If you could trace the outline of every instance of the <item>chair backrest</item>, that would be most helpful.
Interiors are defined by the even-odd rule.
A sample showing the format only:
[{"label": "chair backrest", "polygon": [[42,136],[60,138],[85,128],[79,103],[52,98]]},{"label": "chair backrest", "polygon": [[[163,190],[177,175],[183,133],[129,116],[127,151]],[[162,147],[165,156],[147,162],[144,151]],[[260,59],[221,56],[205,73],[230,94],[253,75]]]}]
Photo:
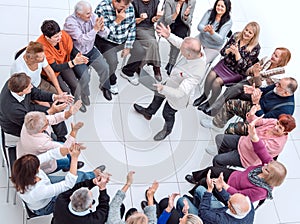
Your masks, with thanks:
[{"label": "chair backrest", "polygon": [[22,202],[22,204],[23,208],[27,215],[26,219],[27,217],[27,221],[28,220],[35,217],[36,217],[40,216],[36,214],[31,211],[27,205],[25,201],[21,200]]},{"label": "chair backrest", "polygon": [[[12,166],[13,164],[16,159],[16,143],[19,137],[6,134],[4,130],[1,128],[2,151],[3,157],[4,158],[8,168],[9,174],[10,177]],[[10,140],[8,136],[10,136],[12,137]]]},{"label": "chair backrest", "polygon": [[14,57],[15,61],[26,49],[26,47],[23,47],[23,48],[16,52],[15,56]]}]

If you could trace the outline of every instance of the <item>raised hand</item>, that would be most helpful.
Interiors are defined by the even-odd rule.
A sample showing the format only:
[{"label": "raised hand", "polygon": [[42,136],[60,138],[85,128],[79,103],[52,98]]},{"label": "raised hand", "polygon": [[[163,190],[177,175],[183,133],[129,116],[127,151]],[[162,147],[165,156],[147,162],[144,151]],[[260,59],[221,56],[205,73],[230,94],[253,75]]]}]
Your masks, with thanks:
[{"label": "raised hand", "polygon": [[163,23],[161,23],[156,26],[156,31],[158,35],[164,37],[164,38],[168,38],[170,35],[171,31],[169,26],[166,27]]},{"label": "raised hand", "polygon": [[129,173],[127,175],[127,179],[126,184],[130,186],[131,186],[131,185],[133,182],[133,176],[135,173],[135,171],[129,171]]},{"label": "raised hand", "polygon": [[221,191],[224,186],[225,183],[224,180],[223,172],[221,172],[218,178],[215,178],[214,181],[215,186],[218,191]]},{"label": "raised hand", "polygon": [[62,111],[65,110],[68,104],[64,103],[57,105],[58,104],[58,100],[57,100],[55,101],[54,101],[50,108],[49,108],[47,112],[49,113],[47,114],[54,114]]},{"label": "raised hand", "polygon": [[211,170],[209,170],[207,174],[207,176],[206,180],[208,188],[207,189],[208,192],[212,192],[213,188],[214,188],[214,184],[213,181],[210,176],[211,174]]},{"label": "raised hand", "polygon": [[126,15],[125,10],[127,9],[124,9],[119,12],[116,10],[116,18],[115,22],[118,24],[120,24],[126,17]]},{"label": "raised hand", "polygon": [[189,205],[187,200],[185,198],[183,199],[184,207],[183,206],[182,211],[184,215],[188,214]]}]

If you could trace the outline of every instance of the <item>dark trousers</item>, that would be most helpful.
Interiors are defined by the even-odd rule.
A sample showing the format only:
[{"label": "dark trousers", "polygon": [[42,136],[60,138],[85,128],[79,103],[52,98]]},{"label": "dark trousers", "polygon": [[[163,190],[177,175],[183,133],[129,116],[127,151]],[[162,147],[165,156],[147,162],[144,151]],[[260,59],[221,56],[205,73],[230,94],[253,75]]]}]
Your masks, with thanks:
[{"label": "dark trousers", "polygon": [[[163,117],[165,121],[165,127],[167,131],[171,131],[174,125],[175,119],[175,113],[178,111],[174,109],[169,105],[168,101],[166,101],[163,110]],[[146,109],[148,113],[153,114],[151,115],[155,114],[162,104],[165,99],[163,96],[156,93],[155,94],[151,103]]]},{"label": "dark trousers", "polygon": [[[89,61],[88,64],[83,64],[77,65],[73,68],[79,81],[81,89],[81,95],[89,96],[90,94],[89,85],[90,79],[90,75],[88,71],[90,65],[94,68],[97,73],[99,77],[100,87],[102,87],[109,90],[110,89],[109,76],[109,68],[107,62],[97,48],[93,47],[91,51],[86,54],[84,54],[84,56],[88,57]],[[71,55],[72,59],[76,57],[76,55]]]},{"label": "dark trousers", "polygon": [[223,172],[224,181],[227,182],[232,172],[234,172],[234,170],[226,168],[227,167],[217,167],[211,166],[204,169],[197,171],[192,172],[192,175],[194,179],[198,182],[189,192],[190,193],[193,195],[195,190],[199,185],[203,186],[207,188],[206,178],[207,176],[208,171],[211,170],[211,178],[218,178],[221,172]]},{"label": "dark trousers", "polygon": [[242,167],[240,156],[238,150],[238,143],[241,136],[237,135],[222,134],[218,134],[215,139],[218,150],[218,155],[216,155],[213,159],[213,166],[218,167],[225,167],[228,165],[233,166],[237,166]]},{"label": "dark trousers", "polygon": [[[117,68],[118,64],[118,60],[117,53],[122,50],[124,49],[124,44],[119,44],[113,43],[102,38],[97,35],[96,36],[95,45],[103,55],[107,62],[109,66],[109,74],[110,84],[112,85],[116,84],[117,77],[116,76],[115,72]],[[135,74],[134,73],[139,71],[140,65],[145,55],[145,51],[139,41],[135,41],[133,45],[133,47],[130,51],[130,57],[128,60],[127,65],[122,68],[122,70],[127,76],[131,77]]]},{"label": "dark trousers", "polygon": [[226,102],[231,99],[239,99],[247,101],[251,101],[251,95],[247,94],[244,93],[244,85],[248,85],[250,84],[248,80],[244,80],[232,86],[226,88],[226,89],[222,95],[211,105],[211,108],[215,109],[217,111],[221,109],[221,108],[225,103]]}]

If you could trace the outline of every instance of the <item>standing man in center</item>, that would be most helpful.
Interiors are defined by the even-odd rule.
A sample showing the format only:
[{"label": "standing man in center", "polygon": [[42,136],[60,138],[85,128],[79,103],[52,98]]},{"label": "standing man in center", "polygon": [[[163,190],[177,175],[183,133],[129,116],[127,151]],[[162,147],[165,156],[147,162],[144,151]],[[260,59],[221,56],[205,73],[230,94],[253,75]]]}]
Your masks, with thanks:
[{"label": "standing man in center", "polygon": [[96,36],[95,45],[100,51],[103,54],[109,65],[111,92],[114,94],[118,94],[117,79],[115,72],[118,64],[117,52],[122,50],[121,56],[125,59],[128,54],[131,54],[126,66],[123,67],[120,75],[127,80],[133,85],[138,85],[139,83],[138,79],[135,73],[139,73],[140,66],[145,54],[145,50],[139,42],[135,41],[136,33],[136,26],[134,9],[131,3],[133,0],[102,0],[100,4],[96,7],[95,13],[100,17],[104,17],[104,25],[109,28],[110,32],[107,37]]},{"label": "standing man in center", "polygon": [[199,39],[190,37],[186,37],[184,40],[170,33],[170,27],[166,28],[162,23],[156,26],[156,30],[159,35],[167,39],[170,43],[179,48],[181,54],[172,71],[170,76],[165,85],[159,84],[153,84],[156,86],[157,90],[150,105],[146,108],[136,104],[133,105],[136,111],[144,116],[148,121],[155,114],[166,98],[166,101],[163,110],[163,117],[165,121],[163,129],[154,136],[154,141],[160,141],[166,138],[172,131],[175,120],[175,113],[180,109],[186,108],[189,103],[189,99],[196,86],[203,80],[205,73],[206,58],[201,46]]},{"label": "standing man in center", "polygon": [[[64,25],[64,29],[71,37],[73,41],[75,48],[90,61],[86,64],[78,64],[76,67],[73,63],[75,73],[80,76],[80,80],[82,91],[81,98],[83,105],[89,106],[90,102],[89,98],[90,92],[89,87],[90,75],[88,71],[88,65],[92,66],[98,74],[100,83],[99,87],[102,92],[106,100],[110,101],[112,98],[110,91],[109,74],[109,69],[108,65],[106,61],[102,55],[96,47],[94,47],[94,42],[96,34],[104,36],[107,36],[109,32],[108,28],[104,26],[103,18],[99,18],[92,12],[92,8],[89,2],[83,1],[79,1],[75,6],[73,14],[67,17]],[[76,53],[70,55],[72,60],[76,57]],[[74,60],[71,61],[74,63]]]}]

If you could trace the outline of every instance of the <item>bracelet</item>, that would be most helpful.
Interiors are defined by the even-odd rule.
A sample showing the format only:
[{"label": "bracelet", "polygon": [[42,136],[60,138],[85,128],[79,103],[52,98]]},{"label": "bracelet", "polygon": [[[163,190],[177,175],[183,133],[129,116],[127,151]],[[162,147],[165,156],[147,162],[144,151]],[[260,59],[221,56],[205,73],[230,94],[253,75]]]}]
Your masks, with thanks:
[{"label": "bracelet", "polygon": [[73,60],[71,60],[72,65],[75,66],[75,64]]}]

